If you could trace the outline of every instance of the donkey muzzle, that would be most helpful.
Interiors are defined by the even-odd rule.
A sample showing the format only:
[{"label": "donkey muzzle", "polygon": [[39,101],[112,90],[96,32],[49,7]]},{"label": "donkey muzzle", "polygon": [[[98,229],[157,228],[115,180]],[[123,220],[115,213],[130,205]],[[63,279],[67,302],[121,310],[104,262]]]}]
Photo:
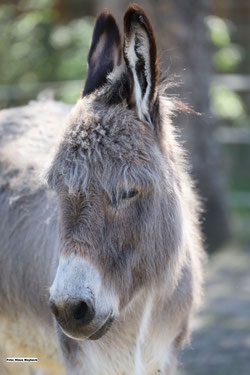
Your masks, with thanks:
[{"label": "donkey muzzle", "polygon": [[49,305],[54,316],[57,322],[65,334],[70,337],[74,339],[88,339],[95,340],[103,336],[111,325],[113,318],[112,313],[110,313],[104,317],[96,316],[94,305],[90,300],[84,300],[68,299],[65,301],[56,302],[54,299],[50,298]]}]

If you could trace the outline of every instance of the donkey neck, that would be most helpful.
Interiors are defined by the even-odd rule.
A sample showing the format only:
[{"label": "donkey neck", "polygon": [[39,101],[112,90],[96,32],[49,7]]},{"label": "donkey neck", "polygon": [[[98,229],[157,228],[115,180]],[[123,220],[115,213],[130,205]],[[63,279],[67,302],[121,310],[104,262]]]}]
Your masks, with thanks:
[{"label": "donkey neck", "polygon": [[[100,341],[94,342],[86,342],[84,347],[85,357],[89,362],[90,366],[90,370],[89,374],[101,375],[151,375],[155,373],[159,370],[164,371],[171,355],[170,341],[166,336],[165,328],[162,335],[162,315],[164,310],[163,305],[163,290],[157,290],[156,288],[149,291],[146,290],[137,295],[121,315],[119,321],[115,322],[113,328]],[[155,314],[158,310],[157,318],[158,322],[155,321]],[[99,374],[100,368],[100,359],[102,372]],[[96,358],[99,359],[97,364]]]},{"label": "donkey neck", "polygon": [[[166,292],[165,288],[160,286],[158,289],[155,285],[153,289],[144,291],[135,303],[135,322],[137,319],[137,334],[135,340],[135,349],[134,356],[135,374],[150,375],[165,370],[166,364],[171,354],[170,344],[172,337],[168,338],[164,328],[162,327],[162,323],[166,314],[165,306],[166,302]],[[128,322],[128,324],[132,324],[132,322]]]}]

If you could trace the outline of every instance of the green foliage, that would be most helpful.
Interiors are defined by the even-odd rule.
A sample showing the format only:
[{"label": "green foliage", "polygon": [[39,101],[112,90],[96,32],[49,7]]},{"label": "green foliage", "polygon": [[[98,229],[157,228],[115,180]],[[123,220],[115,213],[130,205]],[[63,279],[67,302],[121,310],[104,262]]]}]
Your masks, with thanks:
[{"label": "green foliage", "polygon": [[220,47],[228,46],[230,43],[230,27],[231,25],[224,20],[216,16],[211,15],[206,18],[206,22],[208,29],[209,35],[212,42],[215,46]]},{"label": "green foliage", "polygon": [[[208,34],[215,50],[213,54],[212,61],[215,70],[220,73],[232,73],[236,72],[242,61],[245,55],[244,49],[239,45],[231,42],[231,35],[234,29],[234,24],[230,21],[222,19],[216,16],[210,16],[206,18],[206,22],[208,29]],[[241,96],[233,90],[226,87],[218,83],[212,83],[210,93],[213,113],[219,118],[233,121],[237,125],[244,125],[248,122],[247,117]]]},{"label": "green foliage", "polygon": [[[93,28],[93,19],[89,17],[80,18],[72,21],[66,24],[60,24],[58,15],[53,0],[21,0],[18,6],[7,4],[0,6],[0,53],[1,57],[0,66],[0,85],[17,85],[17,87],[23,89],[29,85],[33,86],[39,82],[47,82],[84,79],[87,67],[86,62],[88,50]],[[67,96],[65,92],[63,99],[73,101],[75,100],[75,92],[72,99],[72,92]]]},{"label": "green foliage", "polygon": [[215,16],[210,16],[206,18],[206,22],[208,30],[208,34],[212,43],[215,47],[215,50],[213,58],[213,62],[216,69],[220,72],[231,72],[235,71],[244,58],[244,49],[240,46],[231,42],[231,36],[234,26],[232,22]]},{"label": "green foliage", "polygon": [[214,66],[215,66],[217,70],[224,72],[234,72],[242,61],[244,54],[244,50],[241,46],[233,44],[229,44],[231,45],[226,47],[221,48],[216,52],[214,53],[213,60]]},{"label": "green foliage", "polygon": [[223,85],[217,83],[213,83],[210,89],[212,109],[215,114],[220,118],[229,119],[237,121],[241,117],[245,118],[246,114],[244,108],[241,98],[237,93],[229,89]]}]

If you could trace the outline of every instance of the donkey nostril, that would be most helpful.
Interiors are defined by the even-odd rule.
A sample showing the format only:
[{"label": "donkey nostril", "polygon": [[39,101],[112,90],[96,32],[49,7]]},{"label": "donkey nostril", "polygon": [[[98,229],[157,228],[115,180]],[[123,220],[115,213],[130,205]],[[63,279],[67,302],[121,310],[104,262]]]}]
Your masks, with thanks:
[{"label": "donkey nostril", "polygon": [[73,313],[73,317],[74,319],[78,324],[85,325],[89,324],[93,319],[95,314],[94,307],[93,309],[92,304],[88,304],[84,301],[80,301],[74,308],[72,312]]},{"label": "donkey nostril", "polygon": [[81,300],[72,302],[68,300],[65,302],[58,305],[53,300],[49,300],[49,305],[52,312],[59,323],[59,324],[64,326],[70,324],[77,324],[77,326],[85,326],[89,324],[94,318],[95,312],[93,304],[89,301]]},{"label": "donkey nostril", "polygon": [[75,309],[73,313],[73,316],[75,320],[82,320],[85,316],[88,310],[88,305],[83,301],[79,303]]},{"label": "donkey nostril", "polygon": [[51,301],[49,303],[50,309],[51,307],[52,312],[55,316],[56,317],[60,316],[59,315],[59,312],[57,307],[55,303]]}]

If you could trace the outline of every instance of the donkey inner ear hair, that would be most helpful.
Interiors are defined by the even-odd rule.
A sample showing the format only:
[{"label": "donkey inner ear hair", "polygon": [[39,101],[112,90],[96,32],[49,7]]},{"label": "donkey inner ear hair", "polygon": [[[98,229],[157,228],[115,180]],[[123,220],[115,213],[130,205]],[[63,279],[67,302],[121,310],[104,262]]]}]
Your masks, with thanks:
[{"label": "donkey inner ear hair", "polygon": [[95,25],[91,44],[88,57],[88,72],[85,85],[82,96],[88,95],[98,88],[105,84],[109,73],[113,70],[115,66],[120,65],[122,52],[121,51],[121,39],[119,29],[113,16],[106,10],[103,10],[97,17]]},{"label": "donkey inner ear hair", "polygon": [[151,123],[151,116],[150,114],[152,105],[156,97],[157,92],[158,74],[158,61],[156,39],[151,23],[143,9],[136,4],[130,4],[124,16],[124,59],[129,70],[133,78],[133,98],[136,105],[137,114],[140,119]]}]

